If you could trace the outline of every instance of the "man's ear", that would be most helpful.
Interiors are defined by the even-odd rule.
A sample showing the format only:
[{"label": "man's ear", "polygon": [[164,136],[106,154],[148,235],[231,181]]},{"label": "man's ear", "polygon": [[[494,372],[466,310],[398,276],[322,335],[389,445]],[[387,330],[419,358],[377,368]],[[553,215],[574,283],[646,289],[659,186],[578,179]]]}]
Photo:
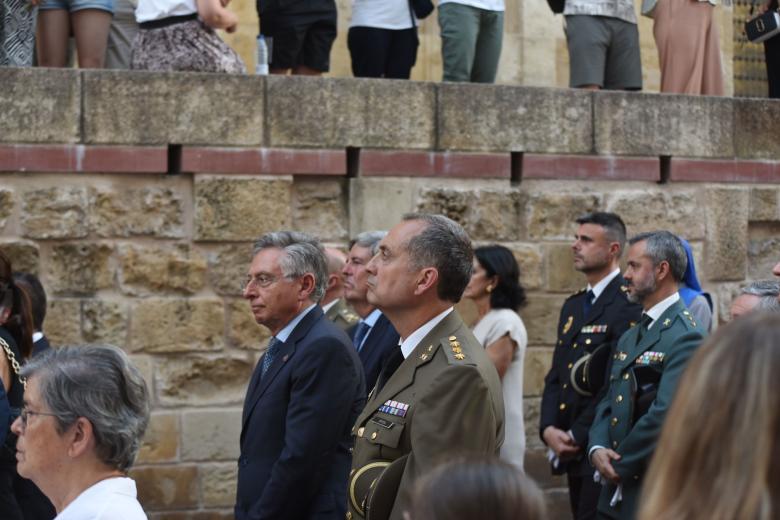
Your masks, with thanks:
[{"label": "man's ear", "polygon": [[621,250],[620,243],[618,242],[611,242],[609,245],[609,252],[613,255],[615,259],[619,259],[621,254]]},{"label": "man's ear", "polygon": [[437,269],[433,267],[429,267],[421,270],[418,275],[414,295],[421,295],[432,288],[435,288],[439,277]]},{"label": "man's ear", "polygon": [[79,457],[88,451],[95,444],[93,427],[90,421],[83,417],[79,417],[73,425],[71,425],[66,434],[70,439],[70,443],[68,449],[68,455],[73,458]]},{"label": "man's ear", "polygon": [[301,285],[299,292],[300,299],[303,300],[309,299],[316,286],[316,279],[312,273],[306,273],[300,277],[299,281]]},{"label": "man's ear", "polygon": [[326,290],[330,290],[338,284],[340,275],[338,274],[332,273],[328,275],[328,277],[326,286]]},{"label": "man's ear", "polygon": [[672,275],[671,274],[670,266],[669,262],[664,260],[659,263],[655,268],[658,272],[657,279],[659,281],[663,280]]}]

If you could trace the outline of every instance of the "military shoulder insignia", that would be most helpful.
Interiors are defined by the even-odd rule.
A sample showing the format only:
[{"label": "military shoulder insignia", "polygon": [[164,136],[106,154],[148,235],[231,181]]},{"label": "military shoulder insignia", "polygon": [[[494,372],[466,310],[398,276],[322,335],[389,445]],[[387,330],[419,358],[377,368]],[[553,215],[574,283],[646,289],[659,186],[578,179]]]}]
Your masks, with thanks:
[{"label": "military shoulder insignia", "polygon": [[397,401],[391,400],[387,400],[383,405],[378,408],[378,411],[391,415],[395,416],[404,417],[406,416],[409,408],[408,404]]},{"label": "military shoulder insignia", "polygon": [[455,336],[449,336],[450,347],[452,350],[455,359],[460,361],[465,359],[465,355],[464,355],[460,344]]},{"label": "military shoulder insignia", "polygon": [[608,325],[588,325],[590,326],[585,326],[581,328],[581,333],[606,333]]},{"label": "military shoulder insignia", "polygon": [[573,316],[569,316],[566,323],[564,325],[562,331],[563,334],[566,334],[571,329],[573,322]]},{"label": "military shoulder insignia", "polygon": [[647,351],[637,358],[635,365],[648,365],[658,363],[662,363],[666,354],[662,352]]},{"label": "military shoulder insignia", "polygon": [[345,319],[348,323],[352,324],[357,322],[360,318],[357,315],[350,311],[346,309],[339,311],[339,313],[343,319]]}]

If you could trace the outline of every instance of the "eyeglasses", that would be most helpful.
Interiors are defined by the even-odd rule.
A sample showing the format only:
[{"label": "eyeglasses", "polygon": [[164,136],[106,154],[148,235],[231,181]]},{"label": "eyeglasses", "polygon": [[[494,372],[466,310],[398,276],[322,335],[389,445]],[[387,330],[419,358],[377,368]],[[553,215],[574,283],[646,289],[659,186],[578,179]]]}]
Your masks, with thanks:
[{"label": "eyeglasses", "polygon": [[20,414],[21,423],[21,427],[22,431],[25,431],[28,423],[29,416],[48,416],[57,417],[57,414],[49,413],[37,412],[31,411],[25,408],[22,408]]},{"label": "eyeglasses", "polygon": [[240,288],[242,292],[253,285],[257,288],[266,288],[277,282],[285,276],[280,277],[264,274],[260,274],[253,277],[249,275],[242,283]]}]

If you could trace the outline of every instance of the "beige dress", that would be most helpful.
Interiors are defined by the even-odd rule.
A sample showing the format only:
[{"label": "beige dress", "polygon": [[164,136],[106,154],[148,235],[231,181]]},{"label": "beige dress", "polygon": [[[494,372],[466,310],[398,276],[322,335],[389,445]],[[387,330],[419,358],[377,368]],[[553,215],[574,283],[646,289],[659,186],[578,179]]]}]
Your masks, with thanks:
[{"label": "beige dress", "polygon": [[706,1],[688,0],[658,0],[654,14],[654,35],[659,54],[661,74],[661,92],[696,95],[724,95],[724,87],[719,42],[719,31],[713,15],[714,5]]},{"label": "beige dress", "polygon": [[500,458],[513,464],[522,471],[526,444],[523,411],[523,388],[524,358],[528,341],[525,326],[517,313],[509,309],[492,309],[475,325],[473,331],[474,335],[481,344],[486,347],[507,334],[518,346],[511,363],[502,380],[506,424],[505,429],[505,439],[500,451]]}]

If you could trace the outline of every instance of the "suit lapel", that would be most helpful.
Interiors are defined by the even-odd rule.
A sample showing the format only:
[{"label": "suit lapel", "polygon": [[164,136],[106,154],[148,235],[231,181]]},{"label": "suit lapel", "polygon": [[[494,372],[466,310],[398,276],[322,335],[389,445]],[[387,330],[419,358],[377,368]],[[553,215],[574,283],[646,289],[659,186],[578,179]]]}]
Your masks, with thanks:
[{"label": "suit lapel", "polygon": [[[265,376],[260,379],[259,384],[255,383],[256,387],[252,392],[252,385],[245,401],[242,429],[246,424],[254,408],[259,400],[274,380],[281,369],[290,358],[294,355],[297,342],[305,336],[311,328],[323,315],[322,309],[318,306],[309,311],[303,319],[298,324],[286,341],[282,344],[276,357],[270,366]],[[260,377],[260,374],[264,355],[258,362],[252,382],[256,381],[255,376]]]},{"label": "suit lapel", "polygon": [[[403,362],[387,382],[380,392],[372,397],[359,417],[356,424],[360,425],[367,420],[381,403],[394,396],[413,383],[415,374],[418,367],[431,361],[439,347],[439,338],[449,335],[455,332],[462,322],[457,314],[457,311],[453,310],[418,343],[413,351]],[[417,355],[417,350],[420,345],[432,345],[432,349],[424,359]]]},{"label": "suit lapel", "polygon": [[620,286],[624,283],[621,275],[617,275],[605,288],[596,300],[587,315],[583,317],[583,326],[589,325],[595,322],[601,317],[605,310],[614,300],[620,290]]}]

